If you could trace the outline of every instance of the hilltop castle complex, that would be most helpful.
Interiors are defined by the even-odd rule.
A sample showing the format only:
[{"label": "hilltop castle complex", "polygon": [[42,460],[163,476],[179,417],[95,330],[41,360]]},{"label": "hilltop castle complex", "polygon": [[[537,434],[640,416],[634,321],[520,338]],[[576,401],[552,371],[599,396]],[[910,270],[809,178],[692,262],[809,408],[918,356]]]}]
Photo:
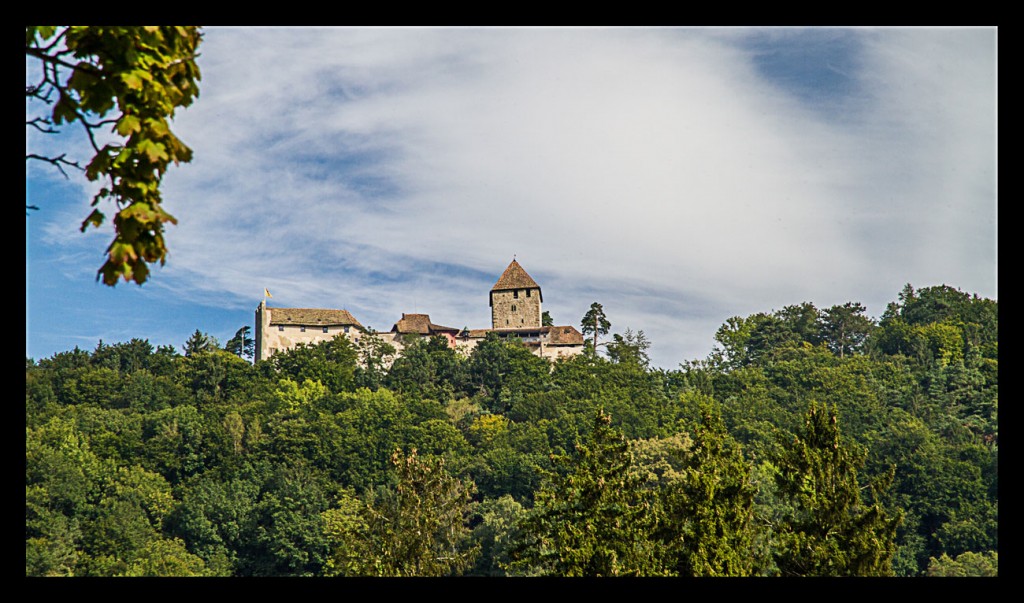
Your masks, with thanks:
[{"label": "hilltop castle complex", "polygon": [[[408,341],[426,337],[442,336],[451,348],[468,353],[489,333],[493,332],[502,338],[517,337],[538,356],[551,359],[578,354],[583,350],[583,335],[573,326],[543,326],[542,321],[542,307],[543,297],[540,286],[528,274],[517,261],[513,260],[489,292],[492,323],[490,329],[459,329],[432,323],[428,314],[403,314],[389,332],[373,333],[395,347],[399,355]],[[351,313],[343,309],[275,308],[267,307],[265,298],[255,312],[255,358],[256,362],[301,344],[315,344],[341,335],[357,343],[369,332]]]}]

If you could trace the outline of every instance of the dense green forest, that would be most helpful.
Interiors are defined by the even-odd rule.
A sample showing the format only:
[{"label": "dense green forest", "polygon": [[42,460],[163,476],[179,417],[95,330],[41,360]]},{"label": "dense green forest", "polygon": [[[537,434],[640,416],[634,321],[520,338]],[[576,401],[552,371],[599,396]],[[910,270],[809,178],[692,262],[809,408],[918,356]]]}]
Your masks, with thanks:
[{"label": "dense green forest", "polygon": [[998,562],[998,303],[944,285],[916,290],[908,284],[878,320],[856,302],[821,310],[807,303],[729,320],[718,330],[713,354],[670,370],[649,367],[645,334],[627,330],[581,355],[551,364],[516,342],[489,337],[464,358],[439,339],[417,341],[388,367],[389,346],[365,336],[358,348],[345,339],[295,349],[254,365],[245,358],[252,345],[244,328],[224,347],[198,330],[179,351],[138,339],[26,361],[26,575],[39,576],[993,576]]}]

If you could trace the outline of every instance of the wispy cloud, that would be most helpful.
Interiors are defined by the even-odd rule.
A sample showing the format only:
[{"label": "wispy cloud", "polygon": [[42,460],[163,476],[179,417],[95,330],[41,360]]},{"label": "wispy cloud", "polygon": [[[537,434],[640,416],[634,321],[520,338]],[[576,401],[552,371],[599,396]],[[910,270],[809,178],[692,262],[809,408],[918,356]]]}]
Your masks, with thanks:
[{"label": "wispy cloud", "polygon": [[[347,307],[363,322],[386,330],[403,312],[427,312],[442,325],[488,327],[487,291],[514,254],[540,283],[556,321],[576,325],[593,300],[604,304],[615,329],[643,329],[654,343],[653,356],[665,368],[710,352],[714,330],[728,318],[810,300],[821,306],[856,300],[878,315],[906,281],[919,285],[946,283],[995,297],[995,31],[983,29],[778,30],[632,29],[209,28],[203,42],[201,98],[175,121],[176,132],[195,150],[194,162],[166,175],[166,203],[181,222],[169,232],[170,263],[159,279],[200,303],[251,309],[253,294],[269,286],[280,306]],[[828,98],[808,94],[817,75],[800,66],[815,46],[838,49],[820,63],[830,74]],[[765,55],[772,44],[785,46],[787,54]]]}]

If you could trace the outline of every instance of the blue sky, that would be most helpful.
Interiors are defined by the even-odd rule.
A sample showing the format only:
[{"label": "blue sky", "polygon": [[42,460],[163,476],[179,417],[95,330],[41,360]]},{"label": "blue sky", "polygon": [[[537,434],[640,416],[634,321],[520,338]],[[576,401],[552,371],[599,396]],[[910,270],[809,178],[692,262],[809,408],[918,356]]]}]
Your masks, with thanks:
[{"label": "blue sky", "polygon": [[[26,219],[26,356],[36,358],[136,337],[179,348],[197,328],[225,341],[247,324],[267,287],[273,306],[347,308],[364,324],[385,331],[405,312],[429,312],[434,322],[457,327],[489,327],[488,291],[514,255],[544,290],[544,306],[559,324],[576,325],[594,300],[602,303],[615,332],[644,330],[654,364],[669,369],[712,352],[715,331],[728,319],[808,301],[821,308],[858,300],[877,318],[907,282],[917,287],[945,284],[997,300],[996,28],[209,28],[201,46],[201,97],[176,117],[172,128],[194,150],[194,161],[170,169],[164,179],[164,204],[180,222],[166,233],[170,254],[145,285],[104,286],[94,279],[111,231],[78,232],[96,185],[35,162],[27,163],[26,201],[41,208]],[[70,127],[60,137],[27,134],[27,148],[89,156],[83,136]]]}]

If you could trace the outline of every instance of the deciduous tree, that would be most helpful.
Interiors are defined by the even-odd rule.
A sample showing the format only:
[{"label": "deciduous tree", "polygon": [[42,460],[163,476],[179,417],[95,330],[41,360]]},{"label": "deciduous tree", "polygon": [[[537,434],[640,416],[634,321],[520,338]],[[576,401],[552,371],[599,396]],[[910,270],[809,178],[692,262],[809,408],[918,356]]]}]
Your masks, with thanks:
[{"label": "deciduous tree", "polygon": [[460,574],[472,565],[479,551],[479,545],[470,542],[469,518],[472,511],[472,483],[466,483],[450,475],[445,468],[442,457],[423,458],[413,449],[408,456],[397,450],[391,457],[398,481],[394,487],[381,489],[361,503],[343,495],[337,508],[323,513],[332,550],[328,570],[332,575],[353,576],[368,575],[388,577],[435,577]]},{"label": "deciduous tree", "polygon": [[837,305],[822,311],[821,326],[825,341],[831,350],[838,353],[840,357],[860,351],[865,340],[874,327],[874,322],[864,315],[866,308],[860,303],[849,302],[842,305]]},{"label": "deciduous tree", "polygon": [[934,577],[994,577],[998,575],[998,553],[992,550],[985,553],[965,552],[954,559],[944,554],[937,558],[931,557],[926,575]]},{"label": "deciduous tree", "polygon": [[396,348],[385,341],[371,329],[361,337],[357,345],[359,364],[356,370],[356,382],[357,386],[373,389],[380,387],[396,355]]},{"label": "deciduous tree", "polygon": [[[177,108],[190,105],[199,92],[200,72],[195,60],[201,39],[200,28],[192,26],[26,26],[26,56],[40,68],[35,81],[26,85],[26,96],[30,111],[40,107],[41,112],[27,117],[27,128],[44,133],[57,133],[56,127],[76,122],[82,125],[94,155],[84,168],[65,153],[52,156],[29,151],[25,159],[48,162],[63,172],[64,165],[82,170],[90,181],[102,180],[104,184],[91,202],[95,208],[82,223],[81,230],[102,225],[107,215],[97,207],[104,199],[114,203],[113,225],[115,237],[106,250],[107,258],[96,274],[106,285],[115,286],[120,278],[142,284],[149,278],[149,263],[166,261],[167,250],[163,234],[165,224],[177,222],[163,207],[160,187],[163,175],[171,163],[190,162],[193,153],[168,127]],[[109,127],[110,136],[97,134]]]},{"label": "deciduous tree", "polygon": [[650,362],[647,350],[652,346],[642,330],[635,332],[627,328],[623,334],[614,334],[612,342],[607,343],[607,350],[609,359],[616,363],[628,365],[647,370]]}]

